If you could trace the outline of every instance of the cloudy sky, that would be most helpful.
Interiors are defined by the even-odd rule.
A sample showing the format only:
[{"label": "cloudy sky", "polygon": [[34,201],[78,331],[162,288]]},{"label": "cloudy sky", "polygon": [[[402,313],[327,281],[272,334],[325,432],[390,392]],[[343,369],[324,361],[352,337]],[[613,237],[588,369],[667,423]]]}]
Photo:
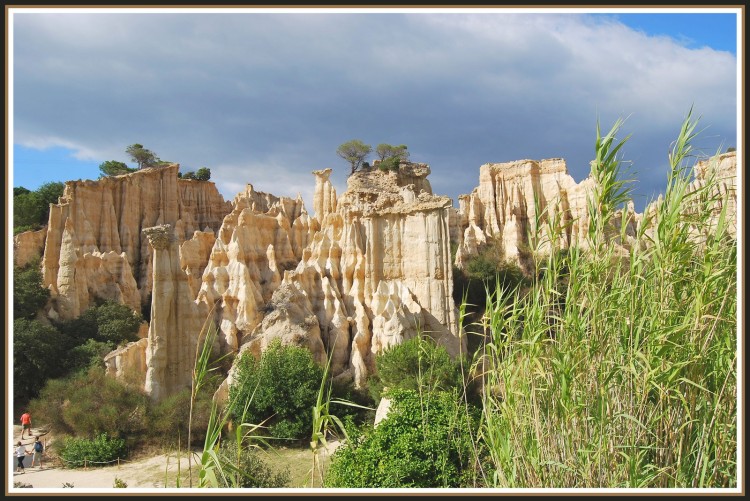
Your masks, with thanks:
[{"label": "cloudy sky", "polygon": [[132,163],[124,151],[128,144],[140,143],[163,159],[180,163],[183,172],[207,166],[224,197],[230,199],[248,183],[275,195],[302,196],[312,211],[313,170],[332,167],[332,180],[340,194],[344,190],[349,166],[334,153],[340,143],[356,138],[375,146],[380,143],[407,144],[413,161],[430,163],[433,191],[455,198],[478,185],[479,168],[483,163],[563,157],[577,182],[588,175],[598,119],[605,130],[619,117],[627,118],[621,135],[633,134],[623,150],[637,177],[635,202],[639,210],[665,185],[668,149],[691,105],[705,130],[696,145],[705,155],[737,145],[738,118],[737,8],[630,15],[610,9],[595,13],[571,9],[517,13],[508,9],[461,11],[422,10],[377,12],[351,11],[202,11],[24,10],[13,10],[9,33],[12,44],[12,168],[10,184],[35,189],[43,182],[98,177],[98,164],[109,159]]}]

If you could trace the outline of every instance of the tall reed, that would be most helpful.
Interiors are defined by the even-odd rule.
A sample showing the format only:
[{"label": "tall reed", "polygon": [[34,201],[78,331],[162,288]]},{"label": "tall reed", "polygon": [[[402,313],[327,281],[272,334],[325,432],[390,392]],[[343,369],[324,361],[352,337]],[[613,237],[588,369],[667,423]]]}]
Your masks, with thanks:
[{"label": "tall reed", "polygon": [[[598,184],[588,203],[589,223],[585,246],[538,257],[537,266],[545,271],[524,296],[514,289],[490,291],[483,323],[490,336],[484,348],[485,372],[481,442],[487,447],[493,470],[487,475],[496,487],[731,487],[737,485],[737,303],[736,240],[728,236],[726,204],[717,205],[714,177],[700,189],[688,189],[696,124],[689,112],[671,149],[667,189],[662,200],[644,215],[627,251],[614,242],[626,242],[627,213],[622,206],[628,197],[629,186],[621,180],[621,148],[625,142],[616,140],[621,120],[603,138],[597,125],[596,156],[591,171]],[[554,245],[565,230],[560,219],[540,212],[531,243],[541,249],[543,239]]]}]

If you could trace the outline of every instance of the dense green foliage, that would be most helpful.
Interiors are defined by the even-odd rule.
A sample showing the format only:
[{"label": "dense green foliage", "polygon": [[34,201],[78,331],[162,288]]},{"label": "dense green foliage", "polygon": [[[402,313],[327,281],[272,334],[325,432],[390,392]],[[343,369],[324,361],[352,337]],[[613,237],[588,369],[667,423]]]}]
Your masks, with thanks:
[{"label": "dense green foliage", "polygon": [[190,180],[194,180],[196,179],[196,175],[194,171],[188,171],[186,172],[180,176],[183,179]]},{"label": "dense green foliage", "polygon": [[125,163],[118,161],[113,160],[109,160],[100,164],[99,167],[100,173],[101,171],[100,177],[107,176],[115,176],[130,173],[138,170],[133,168],[128,167]]},{"label": "dense green foliage", "polygon": [[248,406],[245,421],[256,424],[265,423],[273,437],[301,439],[311,434],[310,411],[316,400],[323,374],[323,369],[315,363],[309,350],[292,346],[282,346],[279,341],[274,341],[263,353],[259,361],[249,352],[240,358],[234,384],[230,388],[230,400],[233,406],[230,411],[234,419],[239,420],[246,405]]},{"label": "dense green foliage", "polygon": [[195,175],[195,179],[201,181],[206,181],[210,180],[211,176],[211,172],[209,168],[204,167],[201,167],[196,171]]},{"label": "dense green foliage", "polygon": [[32,398],[36,396],[41,388],[48,379],[60,377],[66,373],[68,368],[63,355],[74,345],[73,341],[53,327],[36,320],[21,319],[14,319],[13,328],[13,366],[14,384],[13,389],[15,398]]},{"label": "dense green foliage", "polygon": [[104,433],[92,439],[69,438],[64,441],[59,451],[60,456],[66,466],[70,467],[95,466],[111,465],[119,459],[124,459],[127,455],[127,450],[123,439],[110,437]]},{"label": "dense green foliage", "polygon": [[458,361],[452,359],[445,349],[427,337],[414,337],[388,349],[376,357],[376,363],[377,375],[371,378],[369,382],[371,392],[374,398],[379,399],[384,388],[391,390],[400,389],[431,391],[450,391],[463,387],[463,379]]},{"label": "dense green foliage", "polygon": [[37,230],[43,226],[47,225],[49,216],[49,205],[53,203],[57,203],[64,190],[64,184],[60,182],[50,182],[42,185],[35,191],[31,191],[23,187],[14,187],[14,195],[13,199],[14,209],[13,221],[14,229],[14,235],[24,231]]},{"label": "dense green foliage", "polygon": [[380,161],[378,165],[379,169],[385,171],[398,171],[400,162],[409,160],[409,153],[406,145],[395,146],[383,143],[380,143],[376,149],[376,153]]},{"label": "dense green foliage", "polygon": [[34,265],[14,276],[14,289],[18,289],[14,298],[14,313],[16,317],[13,327],[14,351],[14,395],[35,398],[48,379],[61,377],[93,365],[101,366],[103,357],[119,345],[138,339],[137,334],[142,318],[126,306],[111,301],[89,308],[79,317],[52,325],[29,319],[36,310],[30,305],[39,304],[44,296],[38,289],[49,295],[47,290],[33,284],[41,280],[41,276]]},{"label": "dense green foliage", "polygon": [[354,139],[341,144],[338,148],[336,152],[338,156],[349,162],[351,166],[351,170],[350,174],[354,174],[357,170],[361,168],[367,157],[372,151],[372,147],[364,143],[360,140]]},{"label": "dense green foliage", "polygon": [[473,486],[472,469],[474,454],[472,444],[471,433],[476,427],[455,393],[442,392],[422,393],[410,390],[395,390],[387,395],[393,399],[388,416],[377,426],[344,445],[335,452],[325,480],[325,487],[356,488],[393,488],[464,487]]},{"label": "dense green foliage", "polygon": [[30,319],[35,317],[40,309],[44,307],[50,296],[49,290],[42,285],[42,275],[39,262],[35,260],[24,267],[14,267],[13,282],[13,313],[15,319]]}]

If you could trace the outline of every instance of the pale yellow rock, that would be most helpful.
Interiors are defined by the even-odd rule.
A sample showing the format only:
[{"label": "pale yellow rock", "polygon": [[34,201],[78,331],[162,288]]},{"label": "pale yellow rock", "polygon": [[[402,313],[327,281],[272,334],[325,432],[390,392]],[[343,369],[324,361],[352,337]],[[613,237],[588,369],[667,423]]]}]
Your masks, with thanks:
[{"label": "pale yellow rock", "polygon": [[364,386],[368,377],[374,370],[374,356],[383,350],[421,332],[434,338],[454,356],[465,348],[465,341],[457,336],[457,313],[452,298],[452,265],[450,257],[450,198],[433,196],[426,178],[429,173],[428,165],[402,163],[399,172],[383,172],[376,168],[357,172],[349,178],[347,191],[338,199],[337,212],[328,212],[295,270],[284,275],[284,284],[297,284],[304,291],[318,319],[322,339],[327,347],[336,346],[330,368],[334,375],[350,370],[357,386]]},{"label": "pale yellow rock", "polygon": [[[178,245],[170,225],[166,224],[148,228],[143,230],[153,250],[153,285],[151,311],[146,351],[146,369],[144,389],[153,399],[158,401],[183,389],[190,388],[196,353],[203,326],[209,312],[207,304],[193,301],[187,275],[180,266],[179,251]],[[217,340],[215,348],[219,349]]]},{"label": "pale yellow rock", "polygon": [[280,284],[284,271],[295,268],[316,226],[309,217],[301,200],[275,196],[255,190],[249,183],[244,191],[235,197],[233,210],[225,217],[209,255],[198,294],[199,301],[212,305],[217,303],[221,348],[226,351],[237,351],[243,336],[249,336],[264,318],[262,310]]},{"label": "pale yellow rock", "polygon": [[28,231],[17,234],[13,238],[13,252],[14,266],[23,267],[36,258],[41,260],[43,252],[46,235],[46,228],[35,231]]},{"label": "pale yellow rock", "polygon": [[[517,263],[524,267],[528,265],[529,252],[535,250],[541,253],[548,253],[552,248],[563,249],[573,246],[586,246],[586,234],[588,226],[588,198],[594,194],[595,182],[589,178],[577,184],[569,174],[564,160],[556,158],[543,160],[520,160],[511,162],[486,164],[481,166],[479,184],[470,195],[460,196],[459,223],[461,239],[459,243],[455,263],[460,268],[464,268],[468,259],[476,255],[491,239],[500,243],[506,260]],[[628,231],[633,235],[637,224],[632,217],[628,222]],[[556,225],[561,229],[555,237],[549,228]],[[535,242],[529,240],[529,234],[539,234],[539,240]]]},{"label": "pale yellow rock", "polygon": [[145,385],[145,378],[147,370],[146,357],[146,353],[148,341],[145,337],[138,341],[130,343],[107,354],[104,359],[105,368],[107,375],[136,384],[142,387]]},{"label": "pale yellow rock", "polygon": [[315,176],[315,185],[313,205],[315,216],[318,221],[323,221],[328,214],[336,211],[337,201],[336,192],[329,179],[332,169],[328,169],[312,171]]},{"label": "pale yellow rock", "polygon": [[[42,260],[44,285],[50,288],[57,315],[63,319],[74,318],[96,299],[109,299],[122,301],[135,309],[148,302],[151,291],[151,251],[147,241],[142,234],[142,229],[163,223],[173,225],[179,242],[192,237],[195,231],[217,232],[224,216],[232,209],[231,202],[225,202],[213,183],[181,180],[177,176],[179,165],[173,164],[165,167],[151,168],[120,176],[107,177],[94,181],[68,181],[58,204],[51,204]],[[126,263],[116,264],[111,256],[124,256]],[[202,269],[190,268],[193,275],[202,276]],[[138,302],[133,299],[133,281],[138,295]]]}]

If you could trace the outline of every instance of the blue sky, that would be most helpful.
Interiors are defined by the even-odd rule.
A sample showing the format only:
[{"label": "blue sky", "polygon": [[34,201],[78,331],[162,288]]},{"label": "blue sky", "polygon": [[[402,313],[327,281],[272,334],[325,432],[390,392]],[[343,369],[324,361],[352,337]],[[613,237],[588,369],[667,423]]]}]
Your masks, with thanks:
[{"label": "blue sky", "polygon": [[339,193],[344,191],[348,166],[334,153],[339,144],[355,138],[371,143],[408,144],[412,160],[430,164],[433,191],[456,198],[477,186],[480,166],[484,163],[562,157],[577,182],[588,175],[597,118],[606,130],[619,117],[627,117],[622,136],[633,134],[624,148],[624,160],[631,162],[636,179],[635,202],[639,211],[666,183],[667,150],[691,105],[706,129],[696,145],[705,155],[737,144],[737,14],[715,9],[710,13],[628,13],[599,9],[596,14],[579,10],[517,13],[506,9],[455,12],[425,11],[374,13],[329,11],[182,13],[170,8],[159,13],[19,10],[13,13],[13,157],[11,185],[35,189],[44,182],[98,178],[98,165],[106,160],[130,161],[123,150],[137,141],[163,159],[180,163],[183,172],[207,166],[224,198],[231,199],[249,183],[274,195],[302,196],[311,211],[314,179],[310,171],[332,167],[332,180]]}]

